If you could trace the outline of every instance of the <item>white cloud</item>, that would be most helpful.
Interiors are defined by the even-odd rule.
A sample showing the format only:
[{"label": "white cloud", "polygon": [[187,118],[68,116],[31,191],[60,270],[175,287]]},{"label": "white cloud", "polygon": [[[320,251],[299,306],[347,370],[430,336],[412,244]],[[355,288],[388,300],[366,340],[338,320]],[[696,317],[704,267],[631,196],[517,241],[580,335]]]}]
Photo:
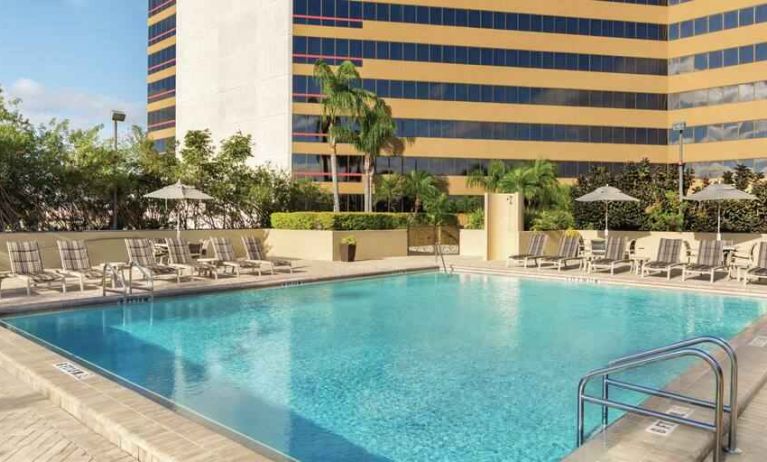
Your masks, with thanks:
[{"label": "white cloud", "polygon": [[25,117],[29,118],[35,124],[46,123],[55,118],[59,120],[69,119],[73,128],[89,128],[103,123],[108,129],[111,119],[111,113],[113,109],[121,110],[127,113],[126,127],[133,125],[145,126],[146,120],[146,108],[144,102],[126,101],[103,95],[89,93],[79,90],[68,88],[58,88],[48,87],[32,79],[23,78],[15,81],[7,89],[8,97],[22,99],[20,108]]}]

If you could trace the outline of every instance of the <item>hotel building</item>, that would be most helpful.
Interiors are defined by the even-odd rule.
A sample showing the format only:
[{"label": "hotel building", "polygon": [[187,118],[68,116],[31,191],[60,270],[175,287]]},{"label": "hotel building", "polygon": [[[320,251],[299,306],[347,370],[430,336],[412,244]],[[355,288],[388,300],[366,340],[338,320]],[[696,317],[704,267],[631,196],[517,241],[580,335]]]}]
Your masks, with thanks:
[{"label": "hotel building", "polygon": [[[465,187],[465,173],[494,159],[516,161],[543,158],[555,161],[562,177],[574,177],[597,164],[618,170],[627,162],[646,158],[655,164],[677,164],[680,134],[670,129],[675,122],[684,121],[685,161],[701,175],[714,176],[737,161],[767,171],[767,4],[760,0],[392,0],[149,0],[148,127],[159,148],[190,130],[210,128],[217,140],[240,131],[254,135],[255,160],[291,170],[294,175],[328,182],[328,147],[320,135],[318,89],[310,74],[317,58],[335,64],[348,59],[358,65],[366,87],[385,98],[393,108],[401,136],[416,138],[402,157],[380,158],[377,171],[406,173],[416,168],[446,177],[453,195],[479,193]],[[341,192],[353,209],[361,192],[359,155],[344,145],[340,151]]]}]

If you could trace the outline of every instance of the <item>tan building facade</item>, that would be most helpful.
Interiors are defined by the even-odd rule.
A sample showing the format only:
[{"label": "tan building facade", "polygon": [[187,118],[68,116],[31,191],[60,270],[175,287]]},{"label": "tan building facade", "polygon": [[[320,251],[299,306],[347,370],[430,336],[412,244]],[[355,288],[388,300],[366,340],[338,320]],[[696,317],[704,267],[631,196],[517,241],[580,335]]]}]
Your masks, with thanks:
[{"label": "tan building facade", "polygon": [[[379,159],[377,171],[405,173],[417,169],[447,177],[452,195],[479,194],[465,186],[465,174],[497,158],[511,162],[543,158],[555,161],[562,177],[574,177],[597,165],[615,169],[644,158],[673,168],[678,160],[679,133],[670,129],[675,122],[686,122],[684,161],[700,175],[715,176],[738,161],[760,170],[767,170],[764,142],[767,135],[767,4],[757,0],[579,0],[535,2],[524,0],[283,0],[293,8],[275,8],[270,1],[224,0],[202,12],[199,0],[151,0],[150,5],[149,127],[154,140],[168,140],[190,129],[212,128],[217,139],[241,130],[254,133],[256,160],[290,168],[294,175],[328,182],[329,158],[319,122],[318,88],[311,77],[313,63],[322,58],[333,65],[347,59],[358,65],[366,87],[388,100],[398,121],[399,135],[414,139],[402,157]],[[209,62],[219,73],[183,86],[184,74],[207,75],[200,62],[185,66],[184,47],[210,49],[212,42],[229,52],[236,40],[251,40],[258,45],[238,56],[242,64]],[[350,147],[342,147],[339,162],[343,192],[352,199],[361,192],[361,159]],[[263,98],[256,90],[236,93],[239,104],[215,107],[248,76],[273,99]],[[267,18],[274,35],[272,45],[265,36],[230,18],[255,16]],[[175,47],[178,40],[180,62],[171,67],[157,55]],[[163,84],[173,78],[173,93],[155,94]],[[178,18],[178,30],[166,36],[171,17]],[[284,111],[280,100],[287,94],[293,106]],[[210,27],[201,31],[199,17],[205,17]],[[221,87],[221,99],[206,90]],[[175,85],[176,68],[179,75],[178,96]]]}]

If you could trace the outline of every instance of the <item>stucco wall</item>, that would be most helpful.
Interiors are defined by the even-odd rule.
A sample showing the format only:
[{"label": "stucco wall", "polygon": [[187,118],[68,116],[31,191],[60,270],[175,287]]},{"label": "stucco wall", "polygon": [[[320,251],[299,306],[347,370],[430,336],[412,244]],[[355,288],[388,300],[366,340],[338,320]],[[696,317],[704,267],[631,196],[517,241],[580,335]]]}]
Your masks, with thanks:
[{"label": "stucco wall", "polygon": [[462,256],[486,258],[487,244],[485,229],[474,230],[462,229],[460,231],[460,255]]},{"label": "stucco wall", "polygon": [[210,129],[216,142],[239,131],[253,135],[255,157],[253,163],[270,163],[275,166],[288,169],[291,165],[292,2],[284,0],[185,0],[177,4],[177,90],[176,103],[177,137],[181,141],[188,130]]},{"label": "stucco wall", "polygon": [[340,260],[340,248],[341,240],[346,237],[352,235],[356,238],[357,242],[356,255],[356,260],[369,260],[390,257],[400,257],[408,255],[408,232],[405,228],[400,230],[389,230],[379,231],[375,230],[359,231],[337,231],[333,232],[333,260],[337,261]]}]

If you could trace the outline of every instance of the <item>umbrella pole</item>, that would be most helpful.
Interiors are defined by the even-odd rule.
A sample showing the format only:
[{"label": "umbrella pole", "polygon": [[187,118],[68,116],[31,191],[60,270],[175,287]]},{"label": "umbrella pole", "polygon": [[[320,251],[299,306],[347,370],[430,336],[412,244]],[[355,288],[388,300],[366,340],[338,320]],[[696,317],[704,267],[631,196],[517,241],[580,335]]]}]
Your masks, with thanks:
[{"label": "umbrella pole", "polygon": [[605,238],[608,238],[609,232],[608,222],[609,216],[609,201],[605,201]]},{"label": "umbrella pole", "polygon": [[723,240],[721,238],[721,202],[717,201],[718,209],[718,213],[717,234],[717,240],[719,241]]},{"label": "umbrella pole", "polygon": [[[177,227],[176,238],[180,240],[181,232],[181,207],[179,207],[177,219]],[[180,205],[185,205],[185,201],[182,201]]]}]

